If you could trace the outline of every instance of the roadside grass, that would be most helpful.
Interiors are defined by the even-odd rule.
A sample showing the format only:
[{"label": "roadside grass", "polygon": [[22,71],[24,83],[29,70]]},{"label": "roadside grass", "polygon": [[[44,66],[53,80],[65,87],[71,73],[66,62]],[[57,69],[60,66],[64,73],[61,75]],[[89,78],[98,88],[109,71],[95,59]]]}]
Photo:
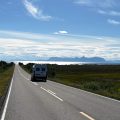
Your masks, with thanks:
[{"label": "roadside grass", "polygon": [[[57,82],[70,86],[81,89],[88,91],[105,96],[120,100],[120,65],[48,65],[48,79],[52,81]],[[22,68],[23,68],[28,71],[31,72],[32,66],[34,64],[29,64],[25,65],[21,64]]]},{"label": "roadside grass", "polygon": [[120,73],[113,73],[105,74],[107,73],[97,74],[87,74],[89,73],[83,74],[71,74],[59,73],[58,75],[57,73],[55,77],[50,77],[49,79],[53,81],[57,82],[70,86],[74,87],[88,91],[102,95],[113,98],[120,100]]},{"label": "roadside grass", "polygon": [[1,71],[0,72],[0,97],[4,95],[7,87],[8,87],[9,84],[13,74],[14,69],[14,65],[13,65],[9,67],[8,67]]}]

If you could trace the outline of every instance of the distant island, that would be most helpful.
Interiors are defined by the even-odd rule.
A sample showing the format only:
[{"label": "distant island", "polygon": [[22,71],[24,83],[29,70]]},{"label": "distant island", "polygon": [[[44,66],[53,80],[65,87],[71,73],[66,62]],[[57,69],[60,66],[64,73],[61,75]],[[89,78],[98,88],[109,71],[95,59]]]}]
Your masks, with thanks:
[{"label": "distant island", "polygon": [[56,62],[84,62],[93,63],[97,63],[112,64],[120,64],[120,60],[107,60],[101,57],[85,57],[87,56],[79,57],[42,57],[31,55],[27,54],[29,55],[14,56],[12,56],[12,57],[8,55],[4,56],[1,57],[1,60],[10,61],[45,61],[49,62],[49,61],[53,62],[51,61]]},{"label": "distant island", "polygon": [[71,62],[105,62],[107,61],[103,58],[99,57],[73,57],[75,58],[69,57],[52,57],[47,60],[48,61],[58,61]]}]

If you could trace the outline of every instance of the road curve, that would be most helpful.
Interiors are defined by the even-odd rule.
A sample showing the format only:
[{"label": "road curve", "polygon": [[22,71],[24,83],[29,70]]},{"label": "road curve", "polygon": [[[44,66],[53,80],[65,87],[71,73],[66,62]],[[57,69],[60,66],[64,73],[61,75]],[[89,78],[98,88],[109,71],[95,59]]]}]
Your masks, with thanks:
[{"label": "road curve", "polygon": [[10,96],[8,102],[8,104],[6,108],[5,116],[2,120],[120,120],[120,102],[93,94],[74,88],[57,83],[48,80],[46,83],[38,82],[31,82],[30,79],[30,75],[27,73],[17,65],[16,65],[12,84]]}]

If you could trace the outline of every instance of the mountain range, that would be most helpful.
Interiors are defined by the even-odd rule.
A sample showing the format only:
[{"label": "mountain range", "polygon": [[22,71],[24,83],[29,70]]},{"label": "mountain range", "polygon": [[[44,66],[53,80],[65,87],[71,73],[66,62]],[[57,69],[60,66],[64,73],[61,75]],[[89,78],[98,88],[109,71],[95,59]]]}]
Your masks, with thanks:
[{"label": "mountain range", "polygon": [[86,57],[73,57],[75,58],[69,57],[52,57],[47,60],[49,61],[58,61],[71,62],[105,62],[107,61],[103,58],[99,57],[88,57],[90,58]]},{"label": "mountain range", "polygon": [[11,61],[51,61],[66,62],[86,62],[101,63],[116,63],[114,64],[119,63],[120,63],[120,60],[108,60],[110,61],[103,59],[105,58],[99,57],[83,57],[85,56],[81,57],[49,57],[51,58],[45,57],[41,57],[28,55],[25,55],[21,56],[0,56],[0,60]]}]

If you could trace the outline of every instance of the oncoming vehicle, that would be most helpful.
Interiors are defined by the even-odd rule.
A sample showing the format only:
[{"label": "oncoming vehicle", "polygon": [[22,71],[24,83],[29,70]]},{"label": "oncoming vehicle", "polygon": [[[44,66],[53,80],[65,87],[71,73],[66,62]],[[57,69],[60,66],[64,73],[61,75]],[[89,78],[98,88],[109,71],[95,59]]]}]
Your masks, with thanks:
[{"label": "oncoming vehicle", "polygon": [[34,65],[33,65],[31,77],[31,81],[42,81],[46,82],[47,80],[47,66],[44,64],[36,64]]}]

